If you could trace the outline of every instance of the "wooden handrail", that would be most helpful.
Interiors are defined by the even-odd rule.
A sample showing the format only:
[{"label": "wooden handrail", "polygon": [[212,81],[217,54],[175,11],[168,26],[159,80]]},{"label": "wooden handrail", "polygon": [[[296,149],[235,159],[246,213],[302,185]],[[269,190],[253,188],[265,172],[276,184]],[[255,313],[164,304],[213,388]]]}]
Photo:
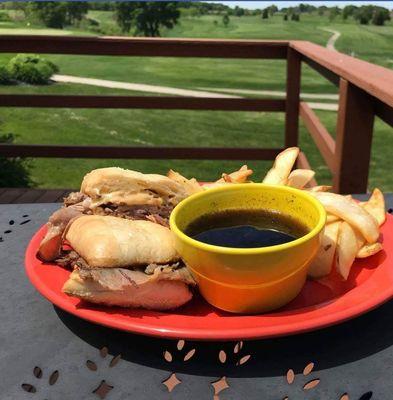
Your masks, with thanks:
[{"label": "wooden handrail", "polygon": [[374,118],[373,103],[370,95],[365,92],[341,77],[340,82],[340,95],[336,134],[335,164],[336,168],[333,178],[333,189],[340,193],[359,193],[367,191],[368,174],[371,155],[371,148]]},{"label": "wooden handrail", "polygon": [[301,101],[300,106],[300,115],[314,141],[321,153],[321,154],[329,168],[331,172],[335,172],[335,162],[334,158],[335,154],[335,144],[334,140],[319,119],[313,110],[309,107],[307,103]]},{"label": "wooden handrail", "polygon": [[121,146],[72,146],[50,145],[28,145],[6,144],[0,144],[0,156],[7,157],[31,157],[54,158],[86,158],[107,159],[111,158],[120,159],[199,159],[222,160],[273,160],[284,148],[238,148],[190,147],[165,147]]},{"label": "wooden handrail", "polygon": [[0,94],[0,107],[37,107],[60,108],[68,107],[75,108],[100,108],[123,109],[131,108],[136,109],[172,109],[195,110],[213,110],[236,111],[259,111],[274,112],[285,111],[285,101],[278,99],[263,99],[209,98],[154,96],[108,96],[62,95],[28,95]]},{"label": "wooden handrail", "polygon": [[291,41],[289,46],[298,52],[304,57],[311,60],[358,87],[376,98],[393,107],[393,71],[383,67],[364,61],[355,58],[336,51],[329,50],[313,43],[304,41]]},{"label": "wooden handrail", "polygon": [[136,38],[122,37],[58,36],[0,35],[0,52],[28,52],[62,54],[95,55],[130,56],[169,57],[203,57],[226,58],[269,59],[285,59],[287,55],[288,41],[239,40],[214,39]]}]

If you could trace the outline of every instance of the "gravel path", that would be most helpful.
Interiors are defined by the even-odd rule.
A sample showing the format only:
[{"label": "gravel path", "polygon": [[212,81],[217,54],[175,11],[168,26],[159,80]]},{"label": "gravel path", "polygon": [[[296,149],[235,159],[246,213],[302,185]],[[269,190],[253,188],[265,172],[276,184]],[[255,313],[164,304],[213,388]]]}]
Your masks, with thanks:
[{"label": "gravel path", "polygon": [[240,98],[240,96],[223,94],[203,91],[183,89],[161,86],[131,83],[116,81],[89,78],[54,74],[51,79],[57,82],[68,83],[73,83],[89,85],[110,88],[130,90],[135,91],[157,93],[162,94],[208,98]]},{"label": "gravel path", "polygon": [[[203,98],[244,98],[234,94],[256,94],[272,96],[285,97],[285,92],[277,91],[266,91],[235,89],[209,88],[200,88],[203,90],[192,90],[175,88],[171,87],[131,83],[99,79],[63,75],[55,74],[51,79],[56,82],[82,84],[109,88],[129,90],[134,91],[172,95],[187,96]],[[332,100],[338,101],[338,95],[332,94],[314,94],[302,93],[302,98]],[[337,110],[337,103],[331,103],[311,102],[313,103],[308,103],[310,107],[316,109],[333,111]],[[227,94],[222,92],[235,93],[233,94]]]},{"label": "gravel path", "polygon": [[326,48],[330,50],[337,51],[335,47],[335,43],[337,40],[341,35],[342,34],[338,31],[333,30],[326,28],[320,28],[320,29],[328,32],[333,34],[329,39],[326,45]]}]

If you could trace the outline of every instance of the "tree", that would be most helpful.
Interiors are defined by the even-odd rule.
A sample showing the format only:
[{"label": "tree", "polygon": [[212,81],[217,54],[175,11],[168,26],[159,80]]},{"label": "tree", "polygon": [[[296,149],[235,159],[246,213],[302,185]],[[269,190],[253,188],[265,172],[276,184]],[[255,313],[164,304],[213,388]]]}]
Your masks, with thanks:
[{"label": "tree", "polygon": [[245,14],[245,10],[244,9],[237,6],[235,6],[234,11],[234,15],[240,17],[244,15]]},{"label": "tree", "polygon": [[288,20],[288,14],[284,14],[283,20],[286,21]]},{"label": "tree", "polygon": [[226,14],[224,15],[222,20],[225,27],[227,27],[230,21],[230,19],[228,15],[229,14]]},{"label": "tree", "polygon": [[66,23],[66,7],[64,3],[53,1],[46,1],[40,2],[36,1],[34,2],[29,2],[29,13],[31,13],[40,21],[46,26],[52,28],[57,28],[62,29]]},{"label": "tree", "polygon": [[262,13],[262,19],[268,19],[269,15],[269,11],[268,8],[265,8]]},{"label": "tree", "polygon": [[353,16],[358,8],[357,6],[352,5],[348,5],[344,7],[342,13],[342,18],[347,21],[348,17]]},{"label": "tree", "polygon": [[329,15],[329,21],[333,21],[340,13],[340,10],[337,6],[335,7],[330,8]]},{"label": "tree", "polygon": [[97,10],[110,11],[115,9],[115,3],[110,1],[97,1],[95,2],[89,2],[89,9],[93,10]]},{"label": "tree", "polygon": [[135,3],[129,2],[123,1],[125,2],[116,2],[115,7],[115,14],[116,20],[122,32],[123,33],[127,33],[130,31],[132,23],[133,15],[133,13],[135,9]]},{"label": "tree", "polygon": [[136,27],[136,32],[145,36],[160,36],[160,29],[163,27],[171,29],[177,24],[180,14],[177,2],[133,2],[132,5],[135,5],[134,16]]},{"label": "tree", "polygon": [[359,8],[358,9],[355,14],[355,19],[360,22],[359,23],[363,25],[367,25],[369,23],[373,16],[374,11],[374,7],[372,6],[363,6]]},{"label": "tree", "polygon": [[385,20],[386,21],[390,20],[390,15],[389,10],[381,7],[376,7],[372,20],[372,22],[374,25],[381,26],[385,24]]},{"label": "tree", "polygon": [[300,15],[297,13],[293,13],[291,16],[291,20],[294,21],[299,22],[300,20]]},{"label": "tree", "polygon": [[268,9],[270,16],[273,16],[278,10],[277,6],[275,5],[270,5],[272,6],[268,7]]},{"label": "tree", "polygon": [[318,14],[319,16],[323,16],[328,9],[327,6],[321,6],[319,7],[318,8]]},{"label": "tree", "polygon": [[316,10],[316,7],[312,5],[306,4],[301,3],[300,5],[299,3],[299,9],[300,13],[310,13]]},{"label": "tree", "polygon": [[89,8],[89,4],[87,2],[79,1],[67,1],[69,2],[65,2],[66,13],[67,17],[66,18],[66,22],[69,24],[75,24],[81,21],[83,18],[87,13]]}]

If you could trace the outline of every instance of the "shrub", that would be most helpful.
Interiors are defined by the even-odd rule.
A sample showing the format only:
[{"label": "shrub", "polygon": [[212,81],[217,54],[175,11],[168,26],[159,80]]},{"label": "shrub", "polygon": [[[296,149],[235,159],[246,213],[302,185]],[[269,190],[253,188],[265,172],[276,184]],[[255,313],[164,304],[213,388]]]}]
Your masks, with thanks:
[{"label": "shrub", "polygon": [[59,72],[59,70],[57,66],[51,62],[37,55],[31,55],[19,54],[10,60],[8,67],[12,78],[17,81],[32,84],[47,84],[53,74]]},{"label": "shrub", "polygon": [[387,21],[391,19],[390,17],[389,10],[382,8],[378,8],[376,9],[375,9],[373,17],[372,22],[374,25],[381,26],[385,24],[385,21]]},{"label": "shrub", "polygon": [[4,85],[11,84],[12,82],[12,77],[7,65],[0,65],[0,84]]},{"label": "shrub", "polygon": [[6,12],[1,12],[0,15],[0,22],[8,22],[12,21],[8,13]]},{"label": "shrub", "polygon": [[[17,157],[18,158],[6,158],[0,157],[0,187],[30,187],[33,183],[30,176],[30,166],[28,160]],[[14,135],[10,134],[0,134],[0,143],[12,143],[14,140]]]},{"label": "shrub", "polygon": [[291,19],[292,21],[296,21],[299,22],[300,20],[300,15],[296,13],[295,13],[291,15]]}]

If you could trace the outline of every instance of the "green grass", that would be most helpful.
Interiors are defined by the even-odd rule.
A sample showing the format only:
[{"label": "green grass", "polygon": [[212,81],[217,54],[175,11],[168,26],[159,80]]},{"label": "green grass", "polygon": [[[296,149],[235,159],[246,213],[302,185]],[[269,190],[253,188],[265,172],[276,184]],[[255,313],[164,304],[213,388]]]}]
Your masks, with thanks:
[{"label": "green grass", "polygon": [[[22,109],[0,108],[0,131],[17,134],[17,143],[129,145],[200,146],[274,147],[283,145],[284,117],[281,113],[214,112],[200,111],[40,109]],[[60,73],[79,76],[184,88],[213,87],[261,90],[285,90],[286,61],[257,60],[162,58],[44,55],[60,66]],[[393,38],[393,25],[382,27],[361,27],[350,21],[346,23],[338,20],[331,23],[324,17],[301,15],[302,22],[284,22],[281,15],[267,21],[256,17],[232,17],[228,27],[223,27],[221,16],[183,17],[175,29],[162,31],[164,36],[179,37],[206,37],[260,39],[297,39],[310,40],[323,45],[331,35],[323,27],[340,31],[342,35],[336,44],[339,49],[347,53],[354,52],[357,57],[389,67],[392,58],[391,45]],[[81,160],[35,159],[31,161],[33,178],[37,187],[77,187],[83,175],[93,168],[114,165],[150,172],[164,173],[170,168],[175,168],[188,177],[194,176],[201,180],[216,179],[223,171],[228,172],[239,167],[243,162],[159,160]],[[390,155],[388,143],[392,142],[393,130],[377,120],[374,136],[370,177],[370,187],[377,185],[387,191],[393,191],[393,177],[389,177],[385,167]],[[4,93],[103,94],[135,94],[139,93],[81,85],[54,84],[47,86],[1,86],[0,91]],[[327,183],[330,179],[329,172],[310,137],[302,125],[300,143],[317,173],[318,182]],[[309,68],[303,67],[302,91],[312,93],[337,93],[337,89]],[[112,13],[95,11],[88,16],[100,22],[100,28],[111,34],[118,34]],[[317,112],[330,132],[334,134],[336,119],[336,112]],[[254,179],[259,181],[271,162],[254,161],[247,164],[256,171]],[[0,23],[0,33],[9,32],[20,33],[15,28],[26,30],[25,23]],[[72,28],[66,34],[95,34]],[[1,54],[0,62],[6,62],[12,55]]]}]

